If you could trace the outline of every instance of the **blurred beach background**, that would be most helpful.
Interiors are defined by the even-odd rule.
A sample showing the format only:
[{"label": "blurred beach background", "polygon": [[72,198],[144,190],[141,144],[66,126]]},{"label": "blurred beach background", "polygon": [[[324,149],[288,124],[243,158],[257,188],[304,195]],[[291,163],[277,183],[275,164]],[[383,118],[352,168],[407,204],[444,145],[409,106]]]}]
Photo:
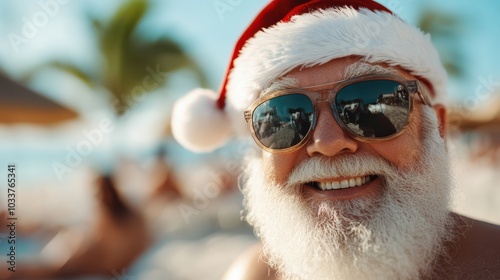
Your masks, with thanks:
[{"label": "blurred beach background", "polygon": [[[253,17],[267,2],[263,0],[206,0],[162,1],[116,0],[100,1],[56,0],[22,1],[0,1],[0,225],[0,278],[14,275],[26,268],[35,273],[52,273],[62,266],[64,279],[220,279],[228,265],[247,248],[257,241],[250,227],[240,219],[242,197],[237,187],[241,159],[249,152],[258,152],[251,139],[234,139],[225,146],[209,154],[195,154],[184,149],[172,139],[169,124],[172,105],[177,98],[198,86],[217,90],[225,69],[234,43]],[[379,0],[404,19],[430,33],[449,74],[448,92],[450,149],[456,186],[453,209],[468,216],[500,225],[500,53],[498,49],[500,42],[500,2],[492,0],[477,2],[453,1]],[[18,272],[5,274],[8,249],[7,214],[7,168],[10,163],[16,166],[16,258]]]}]

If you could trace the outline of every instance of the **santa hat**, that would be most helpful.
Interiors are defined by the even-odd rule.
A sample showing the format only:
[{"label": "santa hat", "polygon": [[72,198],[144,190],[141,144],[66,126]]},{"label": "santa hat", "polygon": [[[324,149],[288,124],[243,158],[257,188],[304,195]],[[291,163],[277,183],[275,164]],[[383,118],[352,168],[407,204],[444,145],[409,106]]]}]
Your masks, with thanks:
[{"label": "santa hat", "polygon": [[222,83],[218,93],[204,89],[196,89],[177,101],[174,106],[172,121],[172,132],[177,141],[190,150],[205,153],[221,146],[235,133],[240,135],[249,134],[248,124],[244,121],[243,112],[258,96],[267,87],[275,80],[298,67],[307,67],[323,64],[334,59],[355,55],[361,57],[368,63],[384,63],[402,68],[425,81],[432,90],[432,94],[435,99],[444,96],[447,77],[436,50],[430,40],[430,36],[403,21],[379,3],[369,0],[276,0],[270,2],[257,16],[245,31],[237,42]]}]

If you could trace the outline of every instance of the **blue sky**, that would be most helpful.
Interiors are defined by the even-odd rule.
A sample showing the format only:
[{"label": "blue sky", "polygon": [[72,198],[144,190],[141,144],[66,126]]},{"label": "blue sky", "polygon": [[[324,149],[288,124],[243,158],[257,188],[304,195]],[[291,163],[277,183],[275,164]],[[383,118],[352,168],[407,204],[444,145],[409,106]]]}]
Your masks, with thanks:
[{"label": "blue sky", "polygon": [[[104,19],[111,14],[121,1],[115,0],[102,1],[98,0],[50,0],[32,1],[6,0],[0,2],[0,68],[15,78],[34,65],[56,58],[69,60],[84,67],[91,67],[97,62],[96,42],[92,39],[90,26],[84,21],[85,14],[90,12]],[[140,31],[154,38],[164,34],[169,34],[184,46],[188,52],[203,68],[209,77],[211,88],[217,89],[224,71],[234,43],[254,15],[268,2],[263,0],[181,0],[163,1],[155,0],[149,19],[141,24]],[[494,81],[500,81],[500,54],[497,49],[500,44],[500,1],[484,0],[479,3],[463,0],[444,0],[440,1],[420,0],[381,0],[380,2],[393,9],[397,8],[399,15],[410,23],[415,24],[419,14],[427,4],[444,12],[460,16],[462,20],[461,32],[459,42],[464,53],[463,60],[466,75],[458,81],[452,81],[449,90],[450,99],[459,100],[474,92],[477,87],[481,85],[481,79],[490,77]],[[0,130],[7,137],[0,140],[0,152],[13,158],[30,158],[39,163],[47,158],[63,157],[68,153],[64,149],[65,145],[77,142],[82,136],[69,136],[54,144],[47,132],[38,142],[22,133],[13,138],[8,135],[16,135],[13,130]],[[79,110],[95,115],[93,110],[103,103],[102,94],[86,92],[67,79],[53,74],[48,74],[37,79],[30,84],[34,89],[54,98],[69,106],[77,106]],[[32,21],[43,8],[39,3],[60,3],[44,25],[36,30],[31,38],[16,48],[12,43],[12,34],[21,35],[28,21]],[[175,82],[179,89],[174,92],[178,96],[196,86],[184,77]],[[134,138],[133,134],[122,129],[118,137],[130,139],[138,147],[143,147],[152,143],[141,139]],[[145,117],[138,117],[136,121],[129,120],[129,126],[134,129],[142,123],[155,116],[147,115],[148,107],[144,106]],[[110,153],[109,144],[98,148],[101,158]],[[36,169],[40,172],[50,172],[49,163],[42,163],[45,169]],[[128,141],[118,145],[125,150],[130,149]],[[226,10],[217,12],[216,7],[225,4]],[[33,170],[41,164],[27,163]],[[101,117],[106,116],[106,112],[96,112]]]},{"label": "blue sky", "polygon": [[[218,87],[234,42],[253,16],[268,1],[258,0],[183,0],[179,1],[154,1],[154,8],[148,21],[142,24],[141,31],[153,37],[166,33],[170,34],[185,46],[186,48],[205,69],[214,88]],[[39,30],[34,38],[19,48],[19,52],[14,52],[7,36],[12,33],[21,34],[24,18],[31,19],[41,8],[37,1],[20,1],[9,0],[0,2],[0,66],[15,76],[36,63],[55,57],[64,57],[83,65],[93,62],[95,43],[91,39],[89,27],[82,20],[83,13],[90,11],[104,17],[110,14],[120,1],[115,0],[105,1],[92,1],[64,0],[65,4],[59,4],[60,9],[49,21],[47,25]],[[458,15],[463,19],[461,42],[463,46],[468,82],[467,87],[473,87],[474,83],[478,83],[477,77],[492,75],[499,80],[500,66],[494,61],[499,61],[500,55],[496,49],[500,44],[500,21],[497,14],[500,9],[500,1],[482,0],[480,5],[471,5],[471,1],[387,0],[380,0],[381,3],[397,11],[402,18],[414,24],[424,6],[436,7],[441,11]],[[216,6],[225,5],[226,10],[217,12]],[[452,98],[457,93],[451,93]],[[50,2],[50,0],[39,1]]]}]

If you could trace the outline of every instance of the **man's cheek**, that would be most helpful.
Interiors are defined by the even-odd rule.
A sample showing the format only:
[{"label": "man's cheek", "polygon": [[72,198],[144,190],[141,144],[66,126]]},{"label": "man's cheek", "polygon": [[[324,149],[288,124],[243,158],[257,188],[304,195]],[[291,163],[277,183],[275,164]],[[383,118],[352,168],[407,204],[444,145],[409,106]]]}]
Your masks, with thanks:
[{"label": "man's cheek", "polygon": [[263,154],[263,167],[264,177],[267,182],[274,184],[282,184],[286,183],[287,179],[291,172],[294,164],[290,164],[291,161],[285,156],[273,155],[267,154]]}]

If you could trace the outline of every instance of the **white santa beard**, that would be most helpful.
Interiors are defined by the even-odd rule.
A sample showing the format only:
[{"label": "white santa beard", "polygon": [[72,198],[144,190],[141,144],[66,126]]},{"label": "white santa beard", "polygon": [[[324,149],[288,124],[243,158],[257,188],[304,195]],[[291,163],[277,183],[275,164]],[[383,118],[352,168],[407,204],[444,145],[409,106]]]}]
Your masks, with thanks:
[{"label": "white santa beard", "polygon": [[[382,159],[367,155],[352,155],[331,159],[315,158],[303,163],[294,171],[286,185],[272,185],[264,180],[261,160],[257,158],[249,159],[246,182],[242,189],[245,196],[246,218],[254,227],[262,241],[267,262],[287,278],[294,279],[416,279],[430,275],[436,258],[445,252],[443,242],[452,238],[450,229],[452,222],[449,216],[450,179],[446,144],[439,135],[434,114],[430,108],[426,108],[423,119],[424,135],[422,158],[411,170],[399,171]],[[297,186],[304,182],[309,182],[322,177],[343,176],[376,173],[386,181],[386,189],[381,200],[359,199],[346,202],[324,202],[304,201]]]}]

